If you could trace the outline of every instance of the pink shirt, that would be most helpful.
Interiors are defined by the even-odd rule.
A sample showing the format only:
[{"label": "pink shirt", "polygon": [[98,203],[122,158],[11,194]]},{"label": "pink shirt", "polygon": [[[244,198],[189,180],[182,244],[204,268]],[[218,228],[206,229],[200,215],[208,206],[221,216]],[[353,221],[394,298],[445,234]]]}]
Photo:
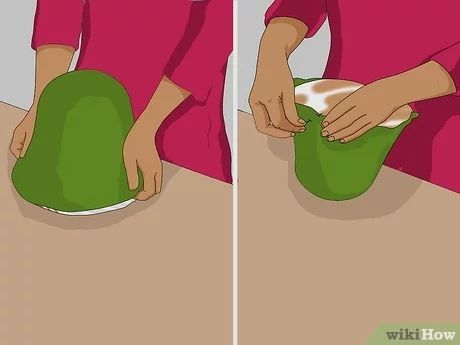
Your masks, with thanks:
[{"label": "pink shirt", "polygon": [[232,50],[232,0],[207,0],[201,1],[171,0],[163,1],[141,0],[120,1],[104,0],[37,0],[37,6],[32,44],[33,49],[48,44],[58,44],[79,48],[79,39],[81,34],[81,50],[76,69],[94,69],[110,74],[123,84],[130,96],[135,120],[142,114],[163,76],[167,76],[180,86],[192,93],[164,122],[156,136],[157,148],[161,158],[178,165],[226,182],[231,182],[231,156],[223,119],[222,100],[227,60]]},{"label": "pink shirt", "polygon": [[460,1],[456,0],[430,1],[410,0],[395,0],[379,1],[357,0],[276,0],[266,13],[266,22],[275,17],[292,17],[303,21],[309,28],[307,37],[313,36],[328,17],[331,33],[331,49],[324,77],[354,80],[366,84],[381,78],[403,72],[431,60],[438,62],[450,73],[457,87],[456,94],[413,104],[414,110],[420,112],[420,117],[405,129],[387,158],[385,164],[399,170],[460,193],[460,162],[458,155],[460,144],[458,137],[460,130],[460,28],[458,21],[460,10]]}]

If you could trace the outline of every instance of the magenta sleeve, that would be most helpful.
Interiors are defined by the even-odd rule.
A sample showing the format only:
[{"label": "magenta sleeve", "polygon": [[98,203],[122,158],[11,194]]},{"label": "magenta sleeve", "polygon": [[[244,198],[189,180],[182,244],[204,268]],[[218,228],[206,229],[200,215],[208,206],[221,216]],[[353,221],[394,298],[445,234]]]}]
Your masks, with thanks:
[{"label": "magenta sleeve", "polygon": [[52,44],[69,46],[78,49],[79,47],[79,40],[82,27],[83,5],[83,0],[37,0],[36,10],[32,40],[32,47],[35,51],[39,46]]},{"label": "magenta sleeve", "polygon": [[288,17],[297,19],[303,22],[308,27],[307,38],[314,36],[323,24],[325,21],[327,15],[326,0],[275,0],[265,14],[265,23],[267,26],[271,19],[278,17]]},{"label": "magenta sleeve", "polygon": [[443,50],[432,57],[431,60],[435,61],[445,68],[452,78],[456,86],[456,93],[453,95],[460,96],[460,42],[458,42]]},{"label": "magenta sleeve", "polygon": [[175,83],[184,89],[190,92],[193,98],[201,102],[206,100],[211,89],[216,82],[220,82],[225,74],[225,69],[228,58],[232,51],[233,43],[233,7],[232,0],[208,0],[193,3],[189,22],[183,38],[171,59],[169,68],[165,74]]}]

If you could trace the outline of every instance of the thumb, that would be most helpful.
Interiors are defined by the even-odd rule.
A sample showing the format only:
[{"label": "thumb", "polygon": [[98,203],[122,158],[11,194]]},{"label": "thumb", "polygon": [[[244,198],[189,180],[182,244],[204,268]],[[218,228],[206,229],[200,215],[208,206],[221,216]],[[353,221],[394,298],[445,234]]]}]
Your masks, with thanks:
[{"label": "thumb", "polygon": [[23,132],[24,136],[20,134],[19,133],[16,129],[15,132],[14,131],[12,141],[10,146],[10,150],[14,156],[18,159],[20,158],[20,155],[22,150],[23,144],[22,144],[25,139],[25,135]]},{"label": "thumb", "polygon": [[124,160],[126,172],[127,173],[128,185],[130,190],[134,190],[137,189],[139,184],[138,177],[137,163],[136,160],[125,158]]},{"label": "thumb", "polygon": [[32,134],[27,133],[25,134],[24,143],[22,149],[20,153],[20,158],[23,158],[25,155],[27,151],[30,144],[32,138]]},{"label": "thumb", "polygon": [[291,91],[283,94],[283,106],[286,118],[295,126],[301,127],[304,126],[305,122],[304,120],[300,118],[297,112],[297,111],[295,103],[295,99],[294,90]]}]

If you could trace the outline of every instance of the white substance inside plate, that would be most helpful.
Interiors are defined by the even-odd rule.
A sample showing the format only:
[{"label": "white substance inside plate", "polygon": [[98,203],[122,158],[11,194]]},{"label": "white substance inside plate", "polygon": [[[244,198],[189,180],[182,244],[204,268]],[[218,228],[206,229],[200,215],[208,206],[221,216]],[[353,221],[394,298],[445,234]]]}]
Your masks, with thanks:
[{"label": "white substance inside plate", "polygon": [[69,212],[52,209],[44,206],[40,206],[43,208],[49,211],[63,215],[72,216],[84,216],[95,215],[118,210],[125,208],[131,204],[136,200],[134,199],[129,199],[129,200],[110,206],[102,208],[92,210],[73,212]]}]

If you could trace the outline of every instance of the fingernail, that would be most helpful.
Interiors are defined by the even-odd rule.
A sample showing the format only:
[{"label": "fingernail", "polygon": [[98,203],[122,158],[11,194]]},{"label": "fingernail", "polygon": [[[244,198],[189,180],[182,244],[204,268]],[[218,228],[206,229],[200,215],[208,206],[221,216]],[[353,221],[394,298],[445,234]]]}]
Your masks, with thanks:
[{"label": "fingernail", "polygon": [[329,141],[333,141],[336,139],[332,136],[331,136],[326,139]]},{"label": "fingernail", "polygon": [[306,121],[302,119],[298,119],[298,123],[303,124],[307,123],[306,122]]},{"label": "fingernail", "polygon": [[297,131],[300,133],[305,131],[305,128],[301,128]]},{"label": "fingernail", "polygon": [[290,136],[293,137],[295,136],[295,133],[293,132],[291,132]]},{"label": "fingernail", "polygon": [[345,141],[346,140],[342,139],[341,138],[340,143],[344,144],[342,143],[345,143]]},{"label": "fingernail", "polygon": [[326,121],[322,123],[322,126],[325,127],[329,125],[329,122]]},{"label": "fingernail", "polygon": [[321,135],[325,137],[328,136],[329,133],[326,131],[324,131],[320,134],[323,134]]}]

